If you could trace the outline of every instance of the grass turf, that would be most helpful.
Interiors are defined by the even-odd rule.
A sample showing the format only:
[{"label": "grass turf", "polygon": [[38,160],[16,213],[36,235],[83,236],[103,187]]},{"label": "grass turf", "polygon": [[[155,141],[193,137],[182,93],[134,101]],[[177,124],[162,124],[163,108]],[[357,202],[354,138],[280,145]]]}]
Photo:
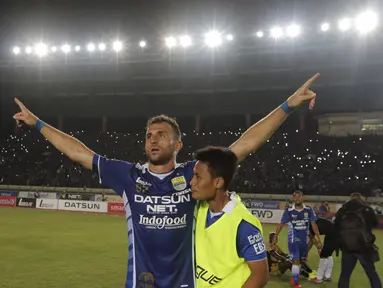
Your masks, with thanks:
[{"label": "grass turf", "polygon": [[[89,214],[16,208],[0,208],[0,288],[19,288],[23,287],[35,288],[39,287],[66,288],[96,288],[123,287],[126,273],[127,253],[127,236],[125,219],[121,216],[94,214]],[[359,263],[352,276],[351,287],[369,287],[368,280]],[[267,286],[272,288],[291,287],[289,283],[289,275],[283,276],[273,276]],[[340,274],[340,258],[334,257],[333,283],[320,284],[320,287],[335,287]],[[318,258],[316,251],[312,249],[309,258],[309,264],[313,269],[317,270]],[[280,246],[286,250],[286,227],[280,237]],[[383,231],[376,231],[378,246],[383,247]],[[275,225],[264,225],[264,231],[265,235],[274,230]],[[301,280],[302,287],[317,287],[318,284],[310,284],[305,280]],[[383,262],[377,262],[377,271],[383,271]]]}]

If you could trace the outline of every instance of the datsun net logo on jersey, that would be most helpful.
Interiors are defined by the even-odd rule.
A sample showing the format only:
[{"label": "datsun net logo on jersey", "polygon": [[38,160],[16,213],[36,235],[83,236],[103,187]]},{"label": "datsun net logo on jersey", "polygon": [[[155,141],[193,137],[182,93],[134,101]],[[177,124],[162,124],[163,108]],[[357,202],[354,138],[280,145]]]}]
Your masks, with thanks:
[{"label": "datsun net logo on jersey", "polygon": [[191,201],[191,188],[185,190],[180,193],[176,193],[172,195],[160,196],[154,196],[135,194],[134,197],[134,202],[139,203],[146,204],[146,212],[150,214],[176,214],[178,211],[177,204],[186,203]]},{"label": "datsun net logo on jersey", "polygon": [[139,223],[149,229],[177,229],[186,227],[187,223],[186,218],[188,214],[179,215],[175,216],[178,212],[177,206],[183,203],[187,203],[191,201],[191,188],[178,192],[171,195],[159,196],[153,196],[137,194],[134,195],[134,203],[146,204],[146,214],[152,214],[148,216],[140,214],[139,217]]},{"label": "datsun net logo on jersey", "polygon": [[309,224],[308,213],[305,212],[304,214],[304,218],[306,219],[297,219],[298,215],[293,214],[291,222],[295,230],[305,230],[307,229]]}]

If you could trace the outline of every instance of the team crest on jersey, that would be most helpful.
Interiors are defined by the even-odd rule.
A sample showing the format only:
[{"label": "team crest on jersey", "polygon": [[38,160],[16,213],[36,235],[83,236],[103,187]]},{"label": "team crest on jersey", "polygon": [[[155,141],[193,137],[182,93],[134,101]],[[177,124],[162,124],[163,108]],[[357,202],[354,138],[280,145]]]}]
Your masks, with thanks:
[{"label": "team crest on jersey", "polygon": [[176,177],[171,180],[173,187],[176,191],[181,191],[187,188],[187,184],[186,180],[184,176],[178,176],[180,177]]},{"label": "team crest on jersey", "polygon": [[296,220],[297,219],[297,215],[293,214],[292,216],[293,220]]},{"label": "team crest on jersey", "polygon": [[139,287],[146,288],[153,288],[154,286],[154,277],[152,273],[148,272],[143,272],[138,276],[138,280],[140,285]]},{"label": "team crest on jersey", "polygon": [[306,211],[304,214],[304,218],[307,219],[308,219],[308,213]]}]

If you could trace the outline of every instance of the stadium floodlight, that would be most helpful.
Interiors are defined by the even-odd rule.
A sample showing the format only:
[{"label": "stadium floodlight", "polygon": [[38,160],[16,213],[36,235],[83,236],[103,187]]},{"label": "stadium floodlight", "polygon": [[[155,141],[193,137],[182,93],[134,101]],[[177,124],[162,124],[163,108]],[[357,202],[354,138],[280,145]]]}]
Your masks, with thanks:
[{"label": "stadium floodlight", "polygon": [[165,43],[168,48],[172,48],[176,46],[177,46],[177,41],[175,37],[170,36],[170,37],[165,38]]},{"label": "stadium floodlight", "polygon": [[262,38],[264,35],[263,31],[258,31],[256,34],[257,37]]},{"label": "stadium floodlight", "polygon": [[95,44],[91,43],[90,42],[87,46],[87,50],[90,52],[93,52],[95,49]]},{"label": "stadium floodlight", "polygon": [[81,49],[82,48],[78,45],[76,46],[75,47],[75,51],[79,52]]},{"label": "stadium floodlight", "polygon": [[226,40],[229,41],[233,41],[233,37],[234,38],[232,34],[228,34],[227,36],[226,34]]},{"label": "stadium floodlight", "polygon": [[222,43],[222,34],[215,30],[213,30],[208,32],[205,35],[205,43],[207,46],[212,48],[220,46]]},{"label": "stadium floodlight", "polygon": [[351,21],[349,18],[344,18],[338,21],[338,28],[342,31],[346,31],[350,29],[351,27],[352,22]]},{"label": "stadium floodlight", "polygon": [[186,35],[182,35],[184,36],[180,36],[179,39],[180,45],[185,48],[192,45],[192,41],[190,36]]},{"label": "stadium floodlight", "polygon": [[52,46],[51,48],[51,52],[55,53],[57,51],[57,47],[56,46]]},{"label": "stadium floodlight", "polygon": [[98,45],[98,49],[101,51],[104,51],[106,48],[106,44],[105,43],[101,43]]},{"label": "stadium floodlight", "polygon": [[300,26],[295,24],[292,24],[286,28],[286,32],[288,37],[292,37],[292,38],[296,37],[300,34],[301,30]]},{"label": "stadium floodlight", "polygon": [[19,47],[15,46],[15,48],[14,46],[12,50],[15,55],[17,55],[21,52]]},{"label": "stadium floodlight", "polygon": [[327,23],[322,23],[321,26],[321,31],[325,32],[329,30],[330,28],[330,24],[326,22]]},{"label": "stadium floodlight", "polygon": [[122,50],[122,42],[118,41],[114,41],[116,42],[113,42],[112,46],[114,51],[118,52]]},{"label": "stadium floodlight", "polygon": [[25,53],[27,54],[31,54],[32,52],[32,48],[29,46],[28,45],[25,49]]},{"label": "stadium floodlight", "polygon": [[144,41],[140,41],[139,44],[140,47],[142,48],[146,47],[147,43]]},{"label": "stadium floodlight", "polygon": [[361,33],[368,33],[375,29],[378,25],[378,16],[375,12],[371,11],[365,11],[358,16],[355,21],[355,25],[357,30]]},{"label": "stadium floodlight", "polygon": [[170,37],[165,38],[165,43],[167,47],[172,48],[176,46],[177,46],[177,41],[175,37],[170,36]]},{"label": "stadium floodlight", "polygon": [[71,46],[67,44],[63,44],[65,45],[62,45],[61,50],[66,54],[70,53],[71,49]]},{"label": "stadium floodlight", "polygon": [[48,48],[46,44],[42,43],[39,43],[34,46],[34,51],[37,56],[42,57],[46,56],[48,52]]},{"label": "stadium floodlight", "polygon": [[281,38],[284,34],[283,29],[280,27],[277,26],[273,27],[270,31],[270,36],[275,39]]}]

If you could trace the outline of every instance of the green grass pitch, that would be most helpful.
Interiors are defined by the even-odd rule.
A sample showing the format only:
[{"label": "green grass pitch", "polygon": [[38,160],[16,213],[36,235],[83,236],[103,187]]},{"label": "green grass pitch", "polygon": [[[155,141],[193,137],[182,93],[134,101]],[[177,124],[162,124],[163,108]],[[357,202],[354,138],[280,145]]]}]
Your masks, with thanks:
[{"label": "green grass pitch", "polygon": [[[111,215],[89,214],[28,209],[0,208],[0,288],[39,288],[43,287],[58,288],[104,288],[123,287],[126,273],[127,255],[127,240],[126,225],[124,217]],[[359,263],[352,276],[351,287],[369,287],[368,281]],[[288,275],[281,277],[272,277],[267,287],[275,288],[284,287],[290,287]],[[340,274],[340,258],[334,257],[333,283],[319,284],[319,287],[335,287]],[[317,270],[318,257],[314,248],[309,255],[309,263],[313,269]],[[286,250],[286,227],[280,238],[280,246]],[[378,246],[383,247],[383,231],[376,231]],[[264,235],[275,229],[275,225],[264,225]],[[318,287],[318,284],[311,284],[302,279],[301,283],[303,287]],[[376,271],[383,271],[383,262],[378,262]]]}]

